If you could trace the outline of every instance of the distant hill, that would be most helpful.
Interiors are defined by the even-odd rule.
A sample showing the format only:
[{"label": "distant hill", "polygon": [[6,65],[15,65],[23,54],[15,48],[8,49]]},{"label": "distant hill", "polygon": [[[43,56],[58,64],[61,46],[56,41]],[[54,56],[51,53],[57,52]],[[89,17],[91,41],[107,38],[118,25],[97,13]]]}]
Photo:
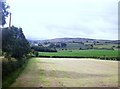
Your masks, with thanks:
[{"label": "distant hill", "polygon": [[[96,39],[82,38],[54,38],[56,39],[41,40],[29,40],[29,41],[32,46],[36,46],[39,45],[37,46],[51,47],[49,48],[53,47],[51,48],[63,49],[67,50],[67,49],[71,50],[80,49],[78,50],[83,49],[101,49],[99,50],[104,49],[110,49],[108,50],[118,49],[118,42],[120,45],[120,40],[104,40]],[[64,44],[66,44],[66,46],[64,47],[61,46]]]},{"label": "distant hill", "polygon": [[[34,40],[34,41],[42,43],[45,42],[54,42],[52,43],[61,42],[66,42],[64,43],[69,42],[96,42],[94,43],[98,42],[102,43],[101,42],[103,43],[105,42],[112,43],[120,43],[120,40],[106,40],[96,39],[82,38],[55,38],[55,39],[41,40]],[[30,42],[32,41],[31,39]]]},{"label": "distant hill", "polygon": [[99,39],[95,39],[83,38],[57,38],[53,39],[41,40],[27,40],[31,43],[37,43],[35,44],[47,42],[54,43],[60,43],[58,42],[62,43],[60,42],[64,43],[68,43],[73,42],[71,43],[78,42],[87,43],[85,42],[90,43],[103,43],[101,44],[105,43],[118,44],[120,44],[120,40],[105,40],[101,39],[103,40]]},{"label": "distant hill", "polygon": [[80,42],[93,41],[97,41],[95,39],[91,39],[83,38],[54,38],[56,39],[45,40],[43,41],[56,42]]}]

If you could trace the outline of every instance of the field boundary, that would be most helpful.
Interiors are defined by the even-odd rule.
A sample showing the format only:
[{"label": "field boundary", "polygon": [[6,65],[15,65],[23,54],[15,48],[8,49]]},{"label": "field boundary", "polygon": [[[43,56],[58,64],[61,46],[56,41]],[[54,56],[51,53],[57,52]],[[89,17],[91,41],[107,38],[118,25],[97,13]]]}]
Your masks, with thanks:
[{"label": "field boundary", "polygon": [[39,57],[48,58],[91,58],[103,60],[109,60],[120,61],[120,57],[84,57],[72,56],[43,56],[39,55]]}]

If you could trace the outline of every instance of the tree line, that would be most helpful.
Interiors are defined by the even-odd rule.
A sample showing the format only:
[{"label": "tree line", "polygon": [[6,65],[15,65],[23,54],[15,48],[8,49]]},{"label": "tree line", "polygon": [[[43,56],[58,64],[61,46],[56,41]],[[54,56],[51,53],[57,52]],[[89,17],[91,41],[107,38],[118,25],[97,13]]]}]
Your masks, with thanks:
[{"label": "tree line", "polygon": [[0,42],[1,42],[0,45],[0,53],[2,50],[2,56],[5,58],[2,58],[2,80],[3,83],[2,86],[5,87],[9,84],[8,82],[6,83],[3,82],[4,81],[7,79],[7,75],[8,76],[18,69],[22,67],[28,60],[26,59],[29,59],[30,55],[31,49],[30,45],[25,36],[23,32],[22,28],[19,28],[14,26],[8,27],[4,27],[4,26],[6,23],[6,19],[10,13],[8,9],[10,8],[10,6],[6,4],[5,0],[0,0],[0,36],[1,34],[0,39],[1,39]]},{"label": "tree line", "polygon": [[[10,73],[14,71],[15,71],[16,68],[20,67],[26,62],[26,58],[27,58],[29,53],[31,50],[29,43],[26,39],[23,33],[22,28],[18,28],[13,26],[9,28],[7,27],[8,28],[3,28],[2,31],[2,53],[5,58],[6,59],[9,61],[4,61],[4,58],[3,60],[2,67],[3,69],[2,68],[3,77],[2,75],[3,78],[9,74]],[[13,59],[14,57],[16,61],[13,61]]]}]

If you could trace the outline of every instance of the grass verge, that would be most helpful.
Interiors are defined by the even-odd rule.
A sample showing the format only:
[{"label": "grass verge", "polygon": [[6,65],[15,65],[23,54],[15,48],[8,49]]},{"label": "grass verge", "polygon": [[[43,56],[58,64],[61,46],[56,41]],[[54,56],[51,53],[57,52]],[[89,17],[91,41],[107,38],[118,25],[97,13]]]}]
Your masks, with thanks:
[{"label": "grass verge", "polygon": [[11,73],[3,80],[2,81],[2,88],[7,89],[14,81],[15,83],[16,78],[18,78],[18,77],[22,72],[27,65],[28,63],[28,59],[25,63],[24,65],[23,63],[23,66],[19,68],[15,71]]}]

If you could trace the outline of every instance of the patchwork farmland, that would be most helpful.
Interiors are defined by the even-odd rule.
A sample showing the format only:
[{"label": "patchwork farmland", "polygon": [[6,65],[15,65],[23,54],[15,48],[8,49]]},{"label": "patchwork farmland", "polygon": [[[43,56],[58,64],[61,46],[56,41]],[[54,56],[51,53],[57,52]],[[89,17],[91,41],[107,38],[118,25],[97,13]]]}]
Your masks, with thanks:
[{"label": "patchwork farmland", "polygon": [[117,0],[106,0],[105,2],[102,0],[97,1],[93,0],[89,2],[89,0],[85,0],[85,2],[81,0],[72,0],[68,1],[60,0],[59,1],[55,0],[49,1],[51,0],[46,1],[40,0],[32,1],[28,0],[0,0],[0,23],[1,21],[0,28],[0,54],[1,70],[0,68],[1,74],[1,88],[6,89],[13,88],[35,88],[50,87],[54,87],[59,88],[63,87],[66,89],[66,87],[105,87],[105,89],[110,87],[114,87],[114,89],[120,86],[118,80],[118,68],[119,68],[118,64],[120,60],[120,41],[118,38],[118,30],[116,26],[118,25],[119,21],[113,17],[117,17],[117,10],[119,14],[118,8],[120,4]]},{"label": "patchwork farmland", "polygon": [[[76,39],[72,39],[71,42],[66,41],[66,38],[63,43],[63,41],[59,42],[39,41],[29,41],[31,49],[30,53],[26,55],[29,60],[26,60],[26,57],[23,57],[21,61],[18,60],[18,61],[14,58],[9,59],[12,61],[7,60],[10,58],[3,58],[2,64],[4,69],[5,70],[2,70],[3,74],[7,76],[8,77],[4,78],[3,84],[4,88],[5,86],[16,87],[117,87],[118,85],[118,72],[119,52],[120,52],[118,43],[120,42],[118,41],[103,41],[99,40],[97,41],[88,39],[80,41],[81,42],[73,41]],[[81,38],[76,38],[77,41]],[[9,71],[11,73],[9,76]],[[24,64],[23,66],[21,65]],[[15,70],[12,72],[11,71]]]}]

